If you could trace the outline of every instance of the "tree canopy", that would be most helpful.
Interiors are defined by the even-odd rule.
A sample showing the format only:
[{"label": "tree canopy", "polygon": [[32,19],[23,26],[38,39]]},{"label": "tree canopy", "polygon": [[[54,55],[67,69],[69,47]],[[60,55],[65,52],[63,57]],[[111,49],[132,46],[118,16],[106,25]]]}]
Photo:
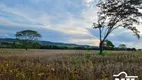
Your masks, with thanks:
[{"label": "tree canopy", "polygon": [[125,44],[121,44],[117,47],[125,49],[127,48]]},{"label": "tree canopy", "polygon": [[114,48],[114,44],[109,40],[105,40],[104,43],[105,41],[105,46],[103,47],[109,47]]},{"label": "tree canopy", "polygon": [[98,10],[99,8],[98,15],[98,19],[97,23],[93,23],[94,29],[98,28],[99,29],[100,37],[100,54],[101,54],[103,49],[102,48],[102,44],[106,39],[110,33],[114,31],[116,29],[122,27],[132,31],[137,38],[139,39],[140,37],[139,33],[140,33],[136,27],[136,25],[139,25],[141,23],[140,20],[142,18],[142,14],[140,10],[142,9],[142,0],[100,0],[98,4],[97,3]]},{"label": "tree canopy", "polygon": [[23,40],[36,40],[42,36],[36,31],[30,30],[22,30],[24,31],[17,32],[15,36],[20,39]]}]

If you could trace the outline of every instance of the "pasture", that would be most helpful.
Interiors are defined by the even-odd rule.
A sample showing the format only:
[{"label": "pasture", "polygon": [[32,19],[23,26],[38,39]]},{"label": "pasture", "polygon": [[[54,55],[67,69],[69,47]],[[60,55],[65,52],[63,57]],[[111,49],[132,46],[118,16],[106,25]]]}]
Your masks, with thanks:
[{"label": "pasture", "polygon": [[139,77],[138,80],[142,80],[142,52],[138,51],[129,52],[127,51],[108,51],[104,53],[107,53],[103,56],[97,55],[97,51],[89,50],[40,50],[36,49],[31,50],[17,49],[0,49],[0,80],[113,80],[113,74],[117,74],[122,71],[124,71],[128,73],[128,75],[137,76]]}]

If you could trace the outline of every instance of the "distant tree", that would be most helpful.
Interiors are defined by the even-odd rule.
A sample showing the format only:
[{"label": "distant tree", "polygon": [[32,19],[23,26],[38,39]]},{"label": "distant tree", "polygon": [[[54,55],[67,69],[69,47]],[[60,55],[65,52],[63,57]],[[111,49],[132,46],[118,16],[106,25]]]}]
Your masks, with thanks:
[{"label": "distant tree", "polygon": [[105,40],[104,43],[104,47],[107,47],[114,48],[114,44],[110,41],[109,40]]},{"label": "distant tree", "polygon": [[125,44],[121,44],[117,47],[124,49],[126,49],[127,48]]},{"label": "distant tree", "polygon": [[41,36],[37,31],[29,30],[22,30],[24,31],[17,32],[16,35],[15,35],[18,40],[22,41],[23,45],[23,47],[27,50],[28,49],[28,45],[29,45],[34,41],[38,40]]},{"label": "distant tree", "polygon": [[99,4],[98,2],[97,6],[99,10],[98,13],[98,18],[97,23],[93,23],[94,29],[99,29],[100,45],[100,54],[102,54],[103,50],[103,43],[111,32],[115,31],[114,30],[119,28],[120,27],[127,28],[125,29],[131,30],[138,39],[140,38],[139,32],[134,25],[136,24],[139,25],[140,23],[140,18],[142,18],[142,14],[140,10],[142,9],[142,0],[99,0]]},{"label": "distant tree", "polygon": [[14,43],[13,41],[11,47],[14,48],[16,48],[16,44],[14,40]]},{"label": "distant tree", "polygon": [[40,48],[40,44],[39,41],[35,41],[32,43],[32,47],[35,49],[39,49]]}]

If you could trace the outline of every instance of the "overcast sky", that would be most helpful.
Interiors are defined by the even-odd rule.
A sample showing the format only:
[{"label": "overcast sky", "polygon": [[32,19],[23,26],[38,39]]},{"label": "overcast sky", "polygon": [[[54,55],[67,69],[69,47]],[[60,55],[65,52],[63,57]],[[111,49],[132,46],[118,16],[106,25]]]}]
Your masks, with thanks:
[{"label": "overcast sky", "polygon": [[[88,0],[0,0],[0,37],[3,38],[15,38],[14,36],[17,31],[19,31],[29,29],[35,30],[39,32],[42,36],[41,40],[51,41],[56,42],[73,43],[80,44],[85,44],[90,45],[97,46],[99,42],[98,39],[98,31],[92,29],[92,23],[96,21],[97,15],[96,17],[97,10],[95,6],[93,8],[93,5],[98,1]],[[126,47],[131,47],[142,48],[142,39],[138,40],[131,32],[121,28],[114,31],[108,38],[110,40],[117,46],[122,43],[126,44],[128,46]],[[138,28],[141,32],[142,35],[142,25],[139,25]]]}]

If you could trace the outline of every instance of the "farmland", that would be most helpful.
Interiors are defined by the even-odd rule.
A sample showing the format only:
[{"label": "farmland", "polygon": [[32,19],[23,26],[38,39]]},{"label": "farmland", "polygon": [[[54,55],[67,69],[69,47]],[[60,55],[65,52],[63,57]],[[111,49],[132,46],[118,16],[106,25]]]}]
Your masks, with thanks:
[{"label": "farmland", "polygon": [[142,80],[142,52],[138,51],[111,51],[105,51],[105,55],[101,56],[96,53],[98,53],[97,51],[89,50],[40,50],[36,49],[31,50],[17,49],[0,49],[0,80],[113,80],[113,74],[117,74],[122,71],[124,71],[128,73],[128,75],[138,76],[140,80]]}]

